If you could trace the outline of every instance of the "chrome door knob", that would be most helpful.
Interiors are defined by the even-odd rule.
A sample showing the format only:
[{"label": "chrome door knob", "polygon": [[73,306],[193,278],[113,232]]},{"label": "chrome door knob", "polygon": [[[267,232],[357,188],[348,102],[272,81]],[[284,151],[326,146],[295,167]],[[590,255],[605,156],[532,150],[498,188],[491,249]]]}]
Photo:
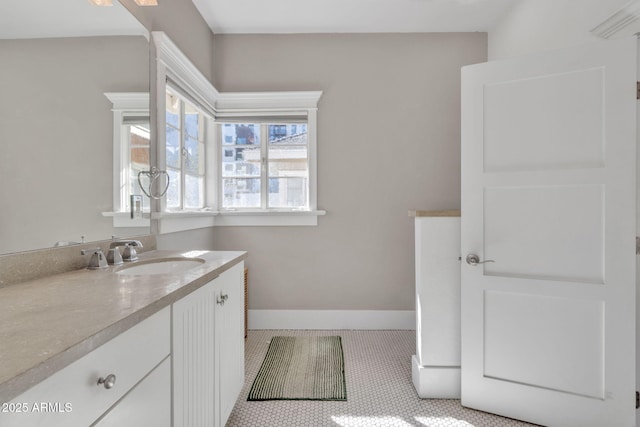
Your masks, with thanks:
[{"label": "chrome door knob", "polygon": [[104,378],[102,377],[99,378],[97,384],[98,386],[103,385],[105,389],[110,389],[115,386],[116,381],[116,377],[114,374],[110,374]]},{"label": "chrome door knob", "polygon": [[474,254],[471,254],[467,255],[466,260],[467,264],[474,266],[481,264],[495,262],[494,260],[490,260],[480,261],[480,259],[478,255]]}]

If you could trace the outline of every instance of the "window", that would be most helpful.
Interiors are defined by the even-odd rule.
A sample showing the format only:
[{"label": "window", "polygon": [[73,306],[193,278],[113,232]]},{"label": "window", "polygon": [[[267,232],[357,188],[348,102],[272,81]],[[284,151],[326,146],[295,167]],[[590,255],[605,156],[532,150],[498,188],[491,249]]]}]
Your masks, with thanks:
[{"label": "window", "polygon": [[317,105],[322,92],[256,92],[251,93],[219,93],[217,98],[216,123],[217,162],[216,167],[217,210],[219,214],[215,221],[218,226],[257,225],[317,225],[317,217],[326,213],[317,209],[317,160],[316,153]]},{"label": "window", "polygon": [[160,88],[154,123],[158,132],[157,169],[165,169],[172,177],[168,196],[151,204],[155,230],[165,233],[212,226],[255,225],[317,225],[317,216],[326,214],[316,208],[316,114],[321,92],[283,92],[219,93],[164,33],[153,31],[152,36],[156,55],[155,88]]},{"label": "window", "polygon": [[150,169],[150,132],[149,93],[105,93],[105,96],[113,103],[114,163],[114,182],[113,211],[102,214],[113,217],[114,227],[149,227],[149,220],[150,204],[143,199],[144,218],[131,218],[130,211],[130,195],[143,195],[138,182],[138,172]]},{"label": "window", "polygon": [[166,197],[166,209],[170,211],[175,210],[194,210],[206,207],[206,146],[212,120],[206,113],[192,102],[181,96],[169,86],[166,92],[166,130],[165,134],[166,142],[165,148],[166,170],[170,179],[170,183]]},{"label": "window", "polygon": [[307,123],[298,123],[265,121],[250,123],[218,123],[219,139],[222,143],[220,187],[220,209],[303,210],[309,210],[309,156]]}]

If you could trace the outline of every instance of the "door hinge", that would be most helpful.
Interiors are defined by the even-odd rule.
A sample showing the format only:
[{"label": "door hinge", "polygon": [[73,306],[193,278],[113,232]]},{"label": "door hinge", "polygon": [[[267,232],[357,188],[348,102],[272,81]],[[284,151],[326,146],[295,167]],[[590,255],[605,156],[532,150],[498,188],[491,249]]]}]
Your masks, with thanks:
[{"label": "door hinge", "polygon": [[640,392],[636,391],[636,409],[639,409],[640,407]]}]

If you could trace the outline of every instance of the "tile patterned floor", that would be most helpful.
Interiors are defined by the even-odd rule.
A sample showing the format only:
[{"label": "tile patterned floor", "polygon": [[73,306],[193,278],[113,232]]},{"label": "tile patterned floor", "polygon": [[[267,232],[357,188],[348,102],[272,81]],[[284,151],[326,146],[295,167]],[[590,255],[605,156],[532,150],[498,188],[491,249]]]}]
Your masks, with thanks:
[{"label": "tile patterned floor", "polygon": [[[463,408],[458,400],[432,399],[427,400],[419,399],[412,384],[411,373],[411,355],[415,353],[415,331],[291,330],[251,330],[245,344],[246,354],[246,382],[226,426],[231,427],[409,427],[525,427],[531,424]],[[343,343],[347,392],[347,402],[293,401],[282,401],[250,402],[246,401],[249,390],[266,353],[270,338],[277,335],[293,336],[340,335]]]}]

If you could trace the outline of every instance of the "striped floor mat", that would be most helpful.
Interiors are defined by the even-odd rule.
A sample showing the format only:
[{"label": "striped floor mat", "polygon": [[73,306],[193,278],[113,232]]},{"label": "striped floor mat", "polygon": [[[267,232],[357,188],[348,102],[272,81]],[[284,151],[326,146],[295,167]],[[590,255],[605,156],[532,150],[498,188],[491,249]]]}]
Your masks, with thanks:
[{"label": "striped floor mat", "polygon": [[346,388],[344,372],[344,360],[341,336],[298,337],[286,336],[272,337],[267,353],[248,395],[247,401],[282,400],[346,400]]}]

